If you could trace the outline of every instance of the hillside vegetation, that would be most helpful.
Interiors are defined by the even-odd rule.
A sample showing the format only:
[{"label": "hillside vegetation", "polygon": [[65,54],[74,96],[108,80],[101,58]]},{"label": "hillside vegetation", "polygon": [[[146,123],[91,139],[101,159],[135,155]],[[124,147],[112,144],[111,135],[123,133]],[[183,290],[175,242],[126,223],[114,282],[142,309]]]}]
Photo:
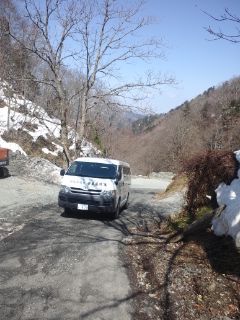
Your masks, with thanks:
[{"label": "hillside vegetation", "polygon": [[240,142],[240,76],[228,81],[217,87],[212,87],[190,101],[186,101],[181,105],[164,115],[150,117],[148,116],[133,123],[131,130],[125,131],[121,131],[118,135],[115,147],[113,151],[113,156],[127,159],[135,169],[137,173],[142,173],[147,174],[153,171],[167,171],[171,170],[176,171],[180,169],[182,162],[199,152],[210,150],[239,150]]}]

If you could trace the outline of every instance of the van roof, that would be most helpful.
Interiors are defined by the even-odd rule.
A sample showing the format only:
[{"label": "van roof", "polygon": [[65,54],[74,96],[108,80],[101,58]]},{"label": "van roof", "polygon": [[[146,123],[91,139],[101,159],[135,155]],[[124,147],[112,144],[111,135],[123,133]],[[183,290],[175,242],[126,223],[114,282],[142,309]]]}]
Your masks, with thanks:
[{"label": "van roof", "polygon": [[123,165],[129,167],[131,166],[127,163],[119,160],[103,158],[91,157],[81,157],[74,160],[75,161],[89,162],[98,163],[110,164],[119,165]]}]

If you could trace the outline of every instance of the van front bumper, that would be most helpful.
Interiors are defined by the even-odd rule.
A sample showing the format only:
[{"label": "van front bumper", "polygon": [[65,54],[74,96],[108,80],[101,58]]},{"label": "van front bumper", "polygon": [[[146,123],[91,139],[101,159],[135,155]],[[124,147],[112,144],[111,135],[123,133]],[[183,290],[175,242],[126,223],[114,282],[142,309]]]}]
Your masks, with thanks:
[{"label": "van front bumper", "polygon": [[72,192],[66,193],[60,190],[58,198],[58,205],[63,208],[67,208],[73,210],[78,210],[78,204],[88,205],[88,209],[83,211],[97,212],[102,213],[109,213],[113,212],[116,208],[116,202],[115,198],[107,198],[107,199],[100,195],[80,194],[70,193]]}]

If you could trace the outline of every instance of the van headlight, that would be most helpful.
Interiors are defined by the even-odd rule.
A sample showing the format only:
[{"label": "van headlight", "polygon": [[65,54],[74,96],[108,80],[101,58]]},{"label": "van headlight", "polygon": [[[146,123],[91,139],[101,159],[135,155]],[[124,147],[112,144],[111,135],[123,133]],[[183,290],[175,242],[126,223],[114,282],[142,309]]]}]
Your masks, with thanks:
[{"label": "van headlight", "polygon": [[71,191],[70,187],[63,185],[61,185],[60,192],[67,193],[71,192]]},{"label": "van headlight", "polygon": [[116,190],[105,190],[101,192],[101,194],[104,198],[105,199],[111,199],[115,197],[116,195]]}]

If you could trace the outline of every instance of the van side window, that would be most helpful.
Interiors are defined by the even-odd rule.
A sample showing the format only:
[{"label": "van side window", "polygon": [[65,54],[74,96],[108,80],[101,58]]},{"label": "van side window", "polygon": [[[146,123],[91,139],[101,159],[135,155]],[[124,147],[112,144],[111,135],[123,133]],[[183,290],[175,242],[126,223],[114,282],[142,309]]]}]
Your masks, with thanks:
[{"label": "van side window", "polygon": [[123,170],[124,177],[125,176],[129,176],[130,174],[130,168],[129,167],[125,167],[124,165]]}]

